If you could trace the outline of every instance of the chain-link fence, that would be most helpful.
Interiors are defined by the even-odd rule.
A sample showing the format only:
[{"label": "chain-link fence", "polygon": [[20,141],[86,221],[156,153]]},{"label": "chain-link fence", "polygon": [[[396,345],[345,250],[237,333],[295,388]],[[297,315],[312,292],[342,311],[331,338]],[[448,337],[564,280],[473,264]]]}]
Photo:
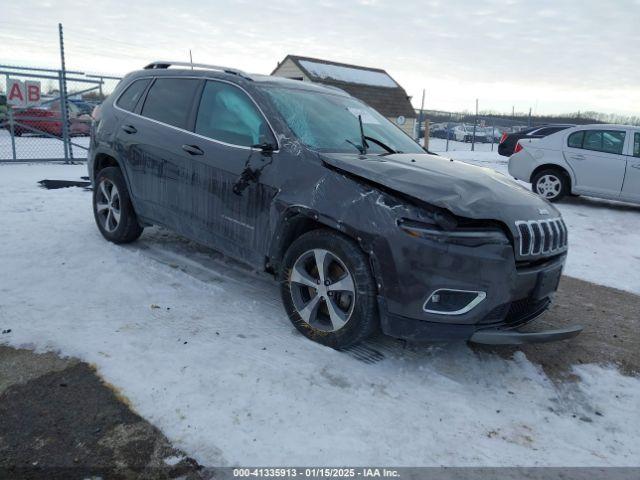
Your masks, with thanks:
[{"label": "chain-link fence", "polygon": [[[601,123],[621,123],[639,125],[640,121],[639,117],[628,117],[612,114],[603,114],[595,112],[589,112],[549,116],[514,113],[510,116],[486,113],[453,112],[430,110],[425,110],[420,118],[419,138],[430,150],[436,152],[459,151],[496,151],[503,135],[545,125],[560,124],[579,125]],[[427,135],[425,140],[425,130]]]},{"label": "chain-link fence", "polygon": [[117,77],[94,75],[89,75],[83,72],[24,67],[0,65],[0,162],[31,161],[65,161],[69,162],[86,160],[93,109],[112,91],[118,81]]},{"label": "chain-link fence", "polygon": [[441,152],[463,150],[495,151],[503,135],[536,126],[540,122],[528,117],[509,117],[493,115],[478,115],[466,113],[460,113],[428,110],[424,112],[421,123],[420,134],[421,140],[428,149],[435,152]]}]

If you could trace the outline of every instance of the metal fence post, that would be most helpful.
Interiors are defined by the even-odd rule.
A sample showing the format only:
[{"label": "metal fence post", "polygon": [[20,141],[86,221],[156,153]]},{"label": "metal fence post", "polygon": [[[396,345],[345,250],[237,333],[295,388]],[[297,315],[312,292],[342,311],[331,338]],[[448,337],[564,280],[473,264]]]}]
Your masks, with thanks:
[{"label": "metal fence post", "polygon": [[[12,150],[12,160],[15,161],[17,160],[15,140],[15,133],[13,113],[13,106],[7,103],[7,112],[9,123],[9,128],[11,140]],[[8,90],[9,79],[9,75],[6,75],[6,81],[5,85],[6,85]]]},{"label": "metal fence post", "polygon": [[8,110],[7,110],[9,121],[10,131],[12,150],[12,160],[14,161],[18,160],[17,159],[15,140],[15,133],[13,113],[13,108],[12,106],[8,106]]},{"label": "metal fence post", "polygon": [[495,135],[495,124],[493,120],[492,121],[492,130],[491,147],[491,148],[492,153],[494,149]]},{"label": "metal fence post", "polygon": [[65,157],[66,163],[73,163],[73,146],[72,146],[69,134],[70,122],[67,95],[67,88],[66,69],[64,49],[64,45],[63,28],[61,23],[58,24],[59,30],[60,53],[61,59],[61,73],[60,71],[61,85],[60,93],[61,101],[61,110],[63,118],[63,141],[65,145]]},{"label": "metal fence post", "polygon": [[65,163],[70,163],[70,149],[68,133],[66,96],[64,92],[64,79],[63,72],[59,70],[59,87],[61,107],[61,111],[62,135],[64,155]]},{"label": "metal fence post", "polygon": [[473,133],[471,149],[472,152],[473,150],[474,152],[475,148],[476,131],[478,119],[478,99],[476,99],[476,108],[474,120]]},{"label": "metal fence post", "polygon": [[446,147],[446,148],[447,153],[449,149],[449,143],[451,132],[451,114],[449,114],[449,120],[447,123],[447,128]]}]

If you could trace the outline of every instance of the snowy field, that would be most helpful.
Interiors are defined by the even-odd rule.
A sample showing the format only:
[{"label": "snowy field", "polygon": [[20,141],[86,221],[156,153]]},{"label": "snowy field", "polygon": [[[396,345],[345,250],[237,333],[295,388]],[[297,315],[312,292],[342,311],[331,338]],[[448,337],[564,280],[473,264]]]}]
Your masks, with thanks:
[{"label": "snowy field", "polygon": [[[640,206],[619,202],[582,197],[573,197],[564,200],[555,206],[560,210],[569,230],[569,252],[564,274],[638,294],[640,293]],[[491,153],[491,144],[476,144],[476,150],[472,152],[469,145],[461,142],[450,142],[449,151],[445,152],[445,140],[431,139],[429,150],[451,158],[496,170],[508,176],[508,158],[497,154],[497,145]],[[530,184],[520,182],[530,189]]]},{"label": "snowy field", "polygon": [[[136,411],[160,428],[177,445],[204,465],[474,465],[633,466],[640,457],[640,413],[640,379],[620,375],[615,369],[589,365],[574,366],[578,382],[554,383],[520,352],[511,360],[473,352],[464,344],[431,346],[407,345],[388,339],[377,339],[351,352],[338,352],[310,342],[294,331],[281,307],[276,284],[266,276],[252,273],[212,252],[159,230],[147,231],[137,243],[124,247],[104,242],[93,222],[89,192],[79,188],[44,190],[35,183],[42,178],[76,179],[85,174],[85,166],[24,164],[0,166],[0,229],[3,247],[0,251],[0,330],[12,330],[0,336],[1,343],[76,356],[95,365],[100,375],[122,392]],[[562,206],[572,228],[570,273],[578,275],[581,267],[575,258],[587,255],[576,229],[594,222],[594,231],[600,231],[603,224],[632,223],[625,231],[638,231],[638,211],[586,202]],[[625,264],[611,263],[607,277],[632,278],[630,258]],[[588,248],[622,248],[627,237],[608,241],[609,230]]]}]

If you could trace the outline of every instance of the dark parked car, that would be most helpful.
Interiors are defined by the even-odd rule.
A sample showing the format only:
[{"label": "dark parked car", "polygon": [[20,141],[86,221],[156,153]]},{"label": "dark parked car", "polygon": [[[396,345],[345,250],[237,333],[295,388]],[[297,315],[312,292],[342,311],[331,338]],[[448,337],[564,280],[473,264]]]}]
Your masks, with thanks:
[{"label": "dark parked car", "polygon": [[91,115],[93,110],[95,106],[88,102],[83,100],[75,99],[69,99],[69,102],[74,104],[78,109],[79,113],[82,115]]},{"label": "dark parked car", "polygon": [[285,309],[295,327],[310,339],[338,349],[362,340],[377,330],[396,337],[430,341],[459,339],[487,343],[517,343],[567,338],[580,332],[580,327],[550,332],[524,333],[516,330],[546,310],[557,288],[567,252],[567,229],[554,206],[498,173],[429,154],[376,111],[341,90],[282,78],[248,74],[228,68],[158,62],[126,76],[96,114],[91,139],[88,166],[93,185],[93,208],[97,226],[106,239],[116,243],[134,242],[148,224],[163,226],[278,277]]},{"label": "dark parked car", "polygon": [[503,133],[498,146],[498,153],[503,156],[509,156],[513,155],[518,141],[523,139],[542,138],[565,129],[575,126],[571,124],[549,124],[525,129],[518,132],[510,133]]}]

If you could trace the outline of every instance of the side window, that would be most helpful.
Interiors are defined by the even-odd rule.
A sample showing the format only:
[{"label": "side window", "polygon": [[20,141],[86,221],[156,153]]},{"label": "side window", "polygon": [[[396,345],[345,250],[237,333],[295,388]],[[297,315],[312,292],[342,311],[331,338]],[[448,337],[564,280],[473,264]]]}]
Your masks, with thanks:
[{"label": "side window", "polygon": [[276,144],[265,119],[252,101],[243,91],[236,87],[226,83],[214,81],[207,81],[203,91],[196,120],[195,133],[226,143],[246,147],[266,142]]},{"label": "side window", "polygon": [[635,133],[634,137],[633,156],[636,157],[640,157],[640,133]]},{"label": "side window", "polygon": [[188,121],[194,96],[199,84],[198,79],[158,78],[152,85],[146,97],[141,114],[146,117],[180,128],[184,129],[188,128]]},{"label": "side window", "polygon": [[585,137],[583,143],[583,148],[590,150],[598,151],[602,149],[602,131],[585,131]]},{"label": "side window", "polygon": [[622,154],[625,137],[625,132],[617,131],[610,131],[588,130],[585,134],[583,145],[584,150],[585,149],[615,154]]},{"label": "side window", "polygon": [[582,148],[583,140],[585,131],[578,131],[573,133],[568,137],[568,146],[572,148]]},{"label": "side window", "polygon": [[127,87],[122,95],[117,99],[116,105],[121,108],[128,111],[133,111],[137,104],[145,89],[149,82],[149,79],[142,79],[133,82]]}]

